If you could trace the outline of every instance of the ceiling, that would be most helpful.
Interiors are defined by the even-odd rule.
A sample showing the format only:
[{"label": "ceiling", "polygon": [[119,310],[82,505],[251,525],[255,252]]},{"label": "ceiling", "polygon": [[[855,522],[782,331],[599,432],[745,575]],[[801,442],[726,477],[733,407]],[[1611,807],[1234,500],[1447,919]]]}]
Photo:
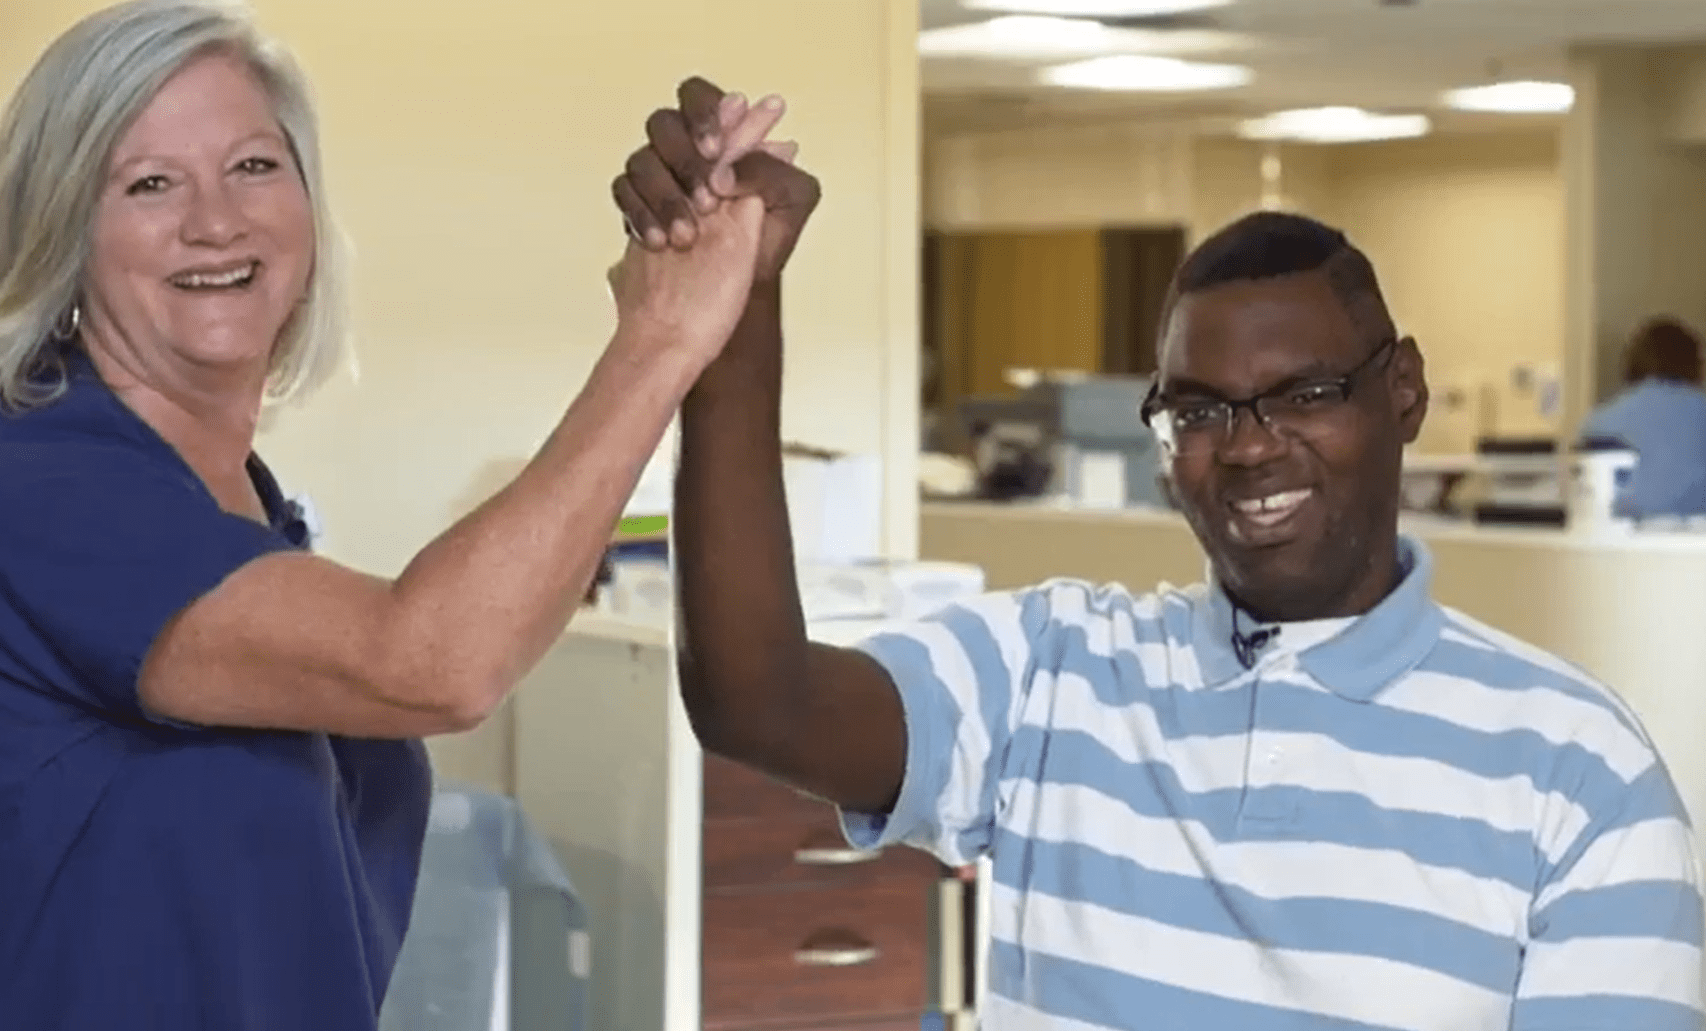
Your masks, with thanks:
[{"label": "ceiling", "polygon": [[[922,65],[927,130],[938,132],[1028,124],[1107,120],[1134,116],[1188,120],[1211,127],[1243,117],[1291,108],[1345,103],[1385,111],[1428,111],[1444,131],[1510,126],[1513,117],[1440,112],[1439,94],[1446,89],[1510,78],[1558,79],[1565,75],[1565,49],[1574,42],[1682,43],[1706,40],[1706,0],[1242,0],[1225,7],[1144,25],[1155,54],[1250,66],[1255,76],[1246,87],[1197,93],[1145,94],[1060,89],[1036,83],[1039,68],[1062,61],[925,56]],[[925,30],[980,22],[993,15],[964,9],[958,0],[921,0],[921,24]]]}]

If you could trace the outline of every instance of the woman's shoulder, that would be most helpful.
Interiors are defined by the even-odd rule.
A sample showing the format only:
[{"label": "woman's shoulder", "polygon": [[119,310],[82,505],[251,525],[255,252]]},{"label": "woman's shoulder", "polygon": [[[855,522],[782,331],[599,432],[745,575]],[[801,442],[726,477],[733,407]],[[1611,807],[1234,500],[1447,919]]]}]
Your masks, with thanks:
[{"label": "woman's shoulder", "polygon": [[[25,541],[71,533],[110,535],[119,526],[188,518],[211,504],[190,476],[140,442],[121,433],[21,431],[0,416],[0,535],[6,538],[0,549],[8,551]],[[25,423],[37,417],[37,412],[21,417]]]},{"label": "woman's shoulder", "polygon": [[175,465],[170,449],[102,385],[73,378],[54,396],[20,407],[0,405],[0,483],[22,484],[82,475],[157,475]]},{"label": "woman's shoulder", "polygon": [[21,432],[0,420],[0,495],[45,488],[56,483],[95,479],[111,483],[117,481],[135,484],[152,483],[169,488],[175,480],[169,465],[162,463],[145,444],[119,435]]}]

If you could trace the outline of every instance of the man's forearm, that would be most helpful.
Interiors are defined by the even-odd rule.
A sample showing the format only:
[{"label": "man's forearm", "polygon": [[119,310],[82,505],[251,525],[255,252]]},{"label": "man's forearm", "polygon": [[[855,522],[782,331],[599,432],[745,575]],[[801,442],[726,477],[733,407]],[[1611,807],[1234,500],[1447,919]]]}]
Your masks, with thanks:
[{"label": "man's forearm", "polygon": [[683,405],[681,459],[676,482],[676,572],[682,608],[681,676],[683,699],[706,747],[752,758],[789,724],[804,676],[805,638],[786,504],[780,440],[781,330],[779,287],[773,283],[758,286],[727,348],[698,381]]}]

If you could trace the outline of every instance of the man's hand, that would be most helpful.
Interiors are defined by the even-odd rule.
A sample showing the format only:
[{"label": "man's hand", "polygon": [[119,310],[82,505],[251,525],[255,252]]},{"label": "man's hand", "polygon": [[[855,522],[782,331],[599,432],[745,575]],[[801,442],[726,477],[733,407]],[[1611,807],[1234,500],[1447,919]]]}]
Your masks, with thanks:
[{"label": "man's hand", "polygon": [[793,166],[794,146],[765,139],[785,110],[779,98],[770,97],[751,107],[739,95],[729,95],[702,78],[685,80],[678,89],[679,108],[656,110],[646,123],[648,145],[632,154],[612,190],[635,239],[649,249],[692,247],[697,238],[698,215],[714,210],[722,200],[746,196],[761,197],[765,211],[755,279],[770,283],[778,278],[822,192],[815,178]]}]

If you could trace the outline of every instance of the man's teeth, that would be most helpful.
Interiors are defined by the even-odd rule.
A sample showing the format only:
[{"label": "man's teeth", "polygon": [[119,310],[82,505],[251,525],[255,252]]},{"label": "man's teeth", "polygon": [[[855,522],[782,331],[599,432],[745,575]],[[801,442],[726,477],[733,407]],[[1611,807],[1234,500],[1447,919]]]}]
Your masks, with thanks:
[{"label": "man's teeth", "polygon": [[216,274],[202,273],[193,273],[175,277],[173,281],[175,285],[190,289],[206,289],[225,288],[245,284],[252,279],[257,269],[257,264],[251,263],[228,272]]},{"label": "man's teeth", "polygon": [[1239,501],[1234,503],[1234,507],[1240,512],[1250,515],[1259,515],[1287,511],[1302,503],[1309,495],[1309,489],[1302,489],[1273,494],[1260,498]]}]

